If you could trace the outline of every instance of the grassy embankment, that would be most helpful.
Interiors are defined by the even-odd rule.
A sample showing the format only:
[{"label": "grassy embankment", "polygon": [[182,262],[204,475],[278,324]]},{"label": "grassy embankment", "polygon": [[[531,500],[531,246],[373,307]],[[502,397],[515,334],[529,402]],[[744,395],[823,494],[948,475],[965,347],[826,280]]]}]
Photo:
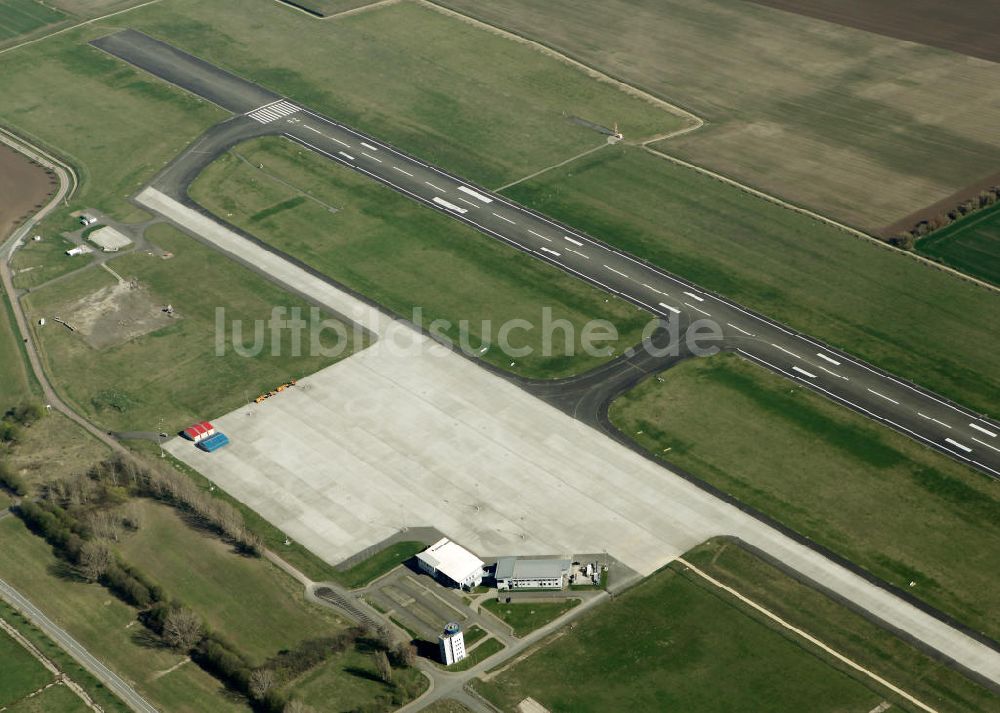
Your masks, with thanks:
[{"label": "grassy embankment", "polygon": [[[77,334],[55,324],[36,330],[55,384],[84,415],[111,429],[157,431],[162,418],[162,431],[175,432],[191,421],[215,417],[286,381],[312,373],[351,353],[355,346],[352,342],[340,357],[310,356],[307,333],[303,338],[302,356],[293,356],[289,329],[283,331],[278,351],[272,354],[269,337],[260,356],[245,358],[235,352],[232,345],[234,319],[243,321],[243,344],[251,345],[254,320],[269,320],[273,307],[300,308],[304,316],[309,316],[309,305],[240,265],[165,225],[156,225],[146,233],[156,245],[175,254],[167,260],[137,252],[124,254],[109,263],[125,279],[136,278],[148,294],[150,313],[170,303],[178,316],[168,325],[120,344],[94,349]],[[94,269],[81,272],[49,288],[41,288],[26,298],[25,305],[33,322],[39,317],[66,313],[67,306],[117,282],[107,271]],[[216,308],[225,307],[225,355],[216,356]],[[332,346],[336,336],[329,330],[323,333],[325,346]]]},{"label": "grassy embankment", "polygon": [[[607,319],[616,325],[621,338],[615,345],[618,353],[640,340],[642,329],[651,315],[528,256],[515,251],[456,222],[416,204],[394,192],[287,141],[271,137],[246,144],[212,164],[192,186],[192,196],[205,207],[401,315],[412,320],[415,308],[421,309],[424,327],[440,317],[452,323],[447,336],[460,345],[460,320],[468,320],[469,349],[476,352],[488,341],[492,345],[481,357],[494,365],[533,377],[559,377],[583,371],[607,359],[580,352],[581,327],[590,319]],[[563,340],[557,335],[548,353],[543,347],[542,308],[550,308],[553,320],[564,319],[574,324],[576,356],[566,352]],[[522,317],[536,326],[529,333],[518,332],[512,340],[515,346],[529,345],[535,353],[511,359],[496,343],[501,324]]]},{"label": "grassy embankment", "polygon": [[924,238],[918,240],[916,244],[917,251],[952,267],[995,284],[1000,284],[1000,203],[943,228]]},{"label": "grassy embankment", "polygon": [[616,147],[510,189],[508,195],[694,282],[972,408],[997,414],[1000,397],[1000,333],[986,317],[998,311],[1000,296],[941,272],[636,149]]},{"label": "grassy embankment", "polygon": [[1000,496],[997,482],[909,439],[732,355],[686,362],[662,374],[664,381],[647,380],[612,404],[611,421],[648,450],[769,515],[882,578],[995,638],[1000,637],[1000,579],[990,557],[1000,548]]},{"label": "grassy embankment", "polygon": [[[476,681],[476,689],[505,710],[512,710],[529,695],[551,710],[598,711],[614,709],[709,711],[765,708],[770,711],[818,711],[871,710],[884,700],[906,711],[911,707],[889,691],[752,610],[679,564],[675,563],[582,618],[572,630],[536,649],[532,655],[486,682]],[[751,587],[749,594],[766,593],[765,605],[778,605],[778,613],[816,635],[834,637],[827,642],[907,691],[947,711],[987,710],[995,701],[989,693],[854,614],[788,578],[735,547],[723,549],[715,541],[688,554],[694,562],[736,587]]]}]

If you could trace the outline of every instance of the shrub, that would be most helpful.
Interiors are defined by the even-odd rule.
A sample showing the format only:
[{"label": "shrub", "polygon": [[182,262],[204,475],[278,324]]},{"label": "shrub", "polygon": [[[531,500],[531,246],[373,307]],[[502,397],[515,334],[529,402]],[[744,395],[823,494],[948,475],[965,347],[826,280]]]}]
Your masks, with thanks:
[{"label": "shrub", "polygon": [[13,471],[8,464],[4,462],[0,462],[0,486],[2,486],[18,496],[23,496],[27,494],[27,485],[23,478],[17,473]]}]

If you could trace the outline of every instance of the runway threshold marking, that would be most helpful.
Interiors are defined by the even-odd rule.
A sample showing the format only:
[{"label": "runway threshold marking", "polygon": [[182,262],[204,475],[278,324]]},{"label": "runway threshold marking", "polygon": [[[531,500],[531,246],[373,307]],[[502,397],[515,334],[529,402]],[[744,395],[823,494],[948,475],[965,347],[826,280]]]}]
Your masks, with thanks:
[{"label": "runway threshold marking", "polygon": [[393,169],[408,176],[412,177],[414,175],[413,174],[400,168],[397,166],[393,166]]},{"label": "runway threshold marking", "polygon": [[924,414],[920,412],[917,412],[917,415],[923,418],[937,423],[951,430],[952,426],[944,422],[937,419]]},{"label": "runway threshold marking", "polygon": [[552,239],[548,237],[529,229],[528,232],[537,237],[547,241],[552,242]]},{"label": "runway threshold marking", "polygon": [[355,157],[343,151],[338,151],[338,154],[347,158],[348,159],[353,160],[351,161],[355,160]]},{"label": "runway threshold marking", "polygon": [[564,235],[564,239],[572,244],[576,245],[578,247],[582,247],[583,243],[579,241]]},{"label": "runway threshold marking", "polygon": [[817,376],[798,366],[793,366],[792,368],[793,370],[806,376],[813,379],[817,378]]},{"label": "runway threshold marking", "polygon": [[974,429],[991,437],[996,438],[997,434],[974,423],[969,423],[969,426]]},{"label": "runway threshold marking", "polygon": [[378,148],[368,143],[362,141],[361,144],[364,147],[372,151],[378,151]]},{"label": "runway threshold marking", "polygon": [[493,202],[493,199],[468,187],[463,185],[459,185],[458,190],[467,194],[471,196],[484,203],[488,204]]},{"label": "runway threshold marking", "polygon": [[560,256],[560,253],[552,249],[545,246],[543,246],[539,249],[546,252],[554,255],[558,257]]},{"label": "runway threshold marking", "polygon": [[450,210],[463,214],[467,212],[467,209],[462,208],[436,196],[433,199],[434,202]]},{"label": "runway threshold marking", "polygon": [[867,391],[888,401],[898,406],[899,402],[877,391],[867,388]]},{"label": "runway threshold marking", "polygon": [[945,438],[946,442],[959,448],[965,452],[970,454],[973,449],[953,439],[949,438]]}]

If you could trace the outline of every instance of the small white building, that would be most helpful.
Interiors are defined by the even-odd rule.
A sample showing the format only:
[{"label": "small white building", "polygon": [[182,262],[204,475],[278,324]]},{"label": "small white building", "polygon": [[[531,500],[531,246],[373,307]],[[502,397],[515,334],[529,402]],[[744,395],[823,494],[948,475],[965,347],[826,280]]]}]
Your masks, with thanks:
[{"label": "small white building", "polygon": [[80,223],[84,226],[90,226],[97,223],[97,218],[84,214],[80,216]]},{"label": "small white building", "polygon": [[455,622],[450,622],[445,628],[443,632],[439,637],[439,648],[441,660],[445,665],[451,665],[466,658],[466,652],[464,644],[464,635],[459,624]]},{"label": "small white building", "polygon": [[446,538],[442,539],[416,555],[419,567],[424,571],[433,576],[443,578],[458,587],[473,588],[482,583],[484,562],[467,550]]},{"label": "small white building", "polygon": [[94,251],[88,246],[86,245],[79,245],[66,251],[66,255],[71,256],[75,256],[90,253]]},{"label": "small white building", "polygon": [[563,559],[521,559],[512,557],[498,559],[494,572],[498,590],[529,589],[562,589],[564,585],[571,566],[571,561]]}]

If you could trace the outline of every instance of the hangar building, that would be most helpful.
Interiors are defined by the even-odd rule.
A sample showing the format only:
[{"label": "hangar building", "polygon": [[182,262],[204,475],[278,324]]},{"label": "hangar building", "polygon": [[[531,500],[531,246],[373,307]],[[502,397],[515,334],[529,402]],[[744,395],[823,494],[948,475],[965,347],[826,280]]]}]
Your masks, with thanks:
[{"label": "hangar building", "polygon": [[467,550],[446,538],[442,539],[416,555],[420,569],[434,576],[441,578],[459,587],[472,588],[482,584],[484,562]]},{"label": "hangar building", "polygon": [[498,590],[525,589],[559,589],[563,587],[571,566],[571,561],[563,559],[521,559],[513,557],[507,557],[497,560],[494,575]]}]

